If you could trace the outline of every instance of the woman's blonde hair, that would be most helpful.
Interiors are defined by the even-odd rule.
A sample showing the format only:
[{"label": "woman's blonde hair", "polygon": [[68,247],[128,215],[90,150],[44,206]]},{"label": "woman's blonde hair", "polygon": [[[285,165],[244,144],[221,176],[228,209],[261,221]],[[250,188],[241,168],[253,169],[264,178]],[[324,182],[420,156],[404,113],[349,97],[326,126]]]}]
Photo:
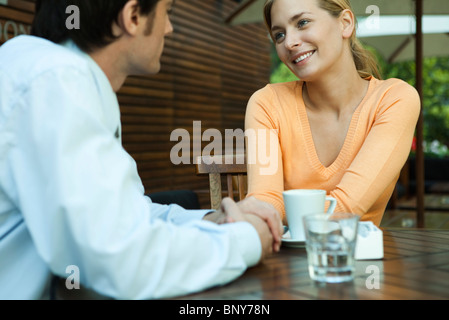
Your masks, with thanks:
[{"label": "woman's blonde hair", "polygon": [[[357,70],[361,78],[366,78],[372,75],[379,79],[381,79],[378,63],[373,53],[364,48],[356,36],[356,32],[355,29],[350,39],[351,50],[356,67]],[[352,11],[352,8],[349,0],[317,0],[319,7],[325,10],[334,17],[338,18],[344,9],[348,9]],[[272,23],[271,18],[271,9],[275,0],[269,0],[265,3],[264,10],[264,17],[266,25],[271,35],[271,27]]]}]

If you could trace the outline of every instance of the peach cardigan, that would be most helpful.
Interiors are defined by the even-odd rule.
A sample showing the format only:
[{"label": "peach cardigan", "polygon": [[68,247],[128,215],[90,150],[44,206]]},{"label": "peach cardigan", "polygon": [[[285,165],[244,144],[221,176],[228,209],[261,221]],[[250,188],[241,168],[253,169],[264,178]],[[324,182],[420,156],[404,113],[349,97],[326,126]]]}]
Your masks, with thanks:
[{"label": "peach cardigan", "polygon": [[[367,93],[353,115],[344,144],[336,160],[328,167],[323,166],[316,153],[305,107],[302,97],[302,81],[274,84],[270,84],[254,93],[249,101],[246,114],[245,127],[246,131],[263,132],[259,129],[273,129],[276,134],[277,153],[271,152],[271,166],[276,162],[277,171],[261,174],[266,163],[262,163],[257,155],[252,155],[255,160],[248,164],[248,196],[252,195],[273,205],[285,216],[282,194],[284,190],[304,188],[311,189],[323,189],[338,200],[336,212],[351,212],[359,214],[364,221],[370,220],[379,225],[398,178],[400,171],[409,155],[413,136],[420,110],[420,98],[415,89],[404,81],[397,79],[381,80],[371,77]],[[263,140],[253,140],[248,143],[248,152],[256,153],[252,143]]]}]

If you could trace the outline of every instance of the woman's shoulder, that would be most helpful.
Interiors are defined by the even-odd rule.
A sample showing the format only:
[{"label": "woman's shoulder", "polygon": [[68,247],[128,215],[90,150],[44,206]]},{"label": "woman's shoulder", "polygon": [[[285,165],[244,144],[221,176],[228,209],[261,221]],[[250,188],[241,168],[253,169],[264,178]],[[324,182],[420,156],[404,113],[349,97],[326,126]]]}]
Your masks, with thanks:
[{"label": "woman's shoulder", "polygon": [[247,115],[262,113],[269,116],[273,119],[281,117],[280,110],[290,110],[289,106],[296,104],[297,97],[300,96],[300,91],[302,82],[298,81],[292,81],[294,82],[274,83],[268,84],[255,92],[253,94],[249,100],[247,107]]},{"label": "woman's shoulder", "polygon": [[376,105],[376,111],[382,113],[387,110],[396,112],[400,114],[404,111],[411,114],[415,114],[419,113],[421,105],[421,99],[416,89],[410,84],[403,80],[395,78],[391,78],[384,80],[372,79],[374,82],[374,88],[372,95],[376,102],[372,105]]},{"label": "woman's shoulder", "polygon": [[268,84],[265,88],[269,88],[274,91],[277,92],[285,92],[287,91],[292,92],[296,92],[296,90],[300,87],[301,87],[303,82],[299,80],[295,81],[285,82],[276,83],[272,83]]},{"label": "woman's shoulder", "polygon": [[301,88],[302,81],[290,81],[292,82],[272,83],[268,84],[262,88],[258,90],[253,94],[253,98],[266,99],[270,99],[282,97],[283,99],[287,99],[291,97],[295,97],[298,93],[298,89]]},{"label": "woman's shoulder", "polygon": [[411,85],[405,81],[401,79],[395,78],[389,78],[384,80],[380,80],[372,77],[372,81],[373,81],[378,91],[391,94],[396,94],[400,96],[411,95],[420,97],[419,96],[416,89]]}]

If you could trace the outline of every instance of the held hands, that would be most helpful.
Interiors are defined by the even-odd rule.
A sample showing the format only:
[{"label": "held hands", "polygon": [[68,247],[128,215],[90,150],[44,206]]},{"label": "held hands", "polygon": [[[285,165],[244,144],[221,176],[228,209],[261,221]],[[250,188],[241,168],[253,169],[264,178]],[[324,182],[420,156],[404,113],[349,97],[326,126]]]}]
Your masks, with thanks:
[{"label": "held hands", "polygon": [[206,216],[205,219],[219,224],[245,221],[253,225],[256,230],[257,231],[262,244],[262,259],[273,251],[278,252],[281,244],[282,230],[282,223],[279,214],[275,208],[269,204],[261,201],[253,197],[250,197],[242,201],[235,203],[231,198],[224,198],[221,204],[221,209]]},{"label": "held hands", "polygon": [[[245,213],[254,215],[265,221],[269,228],[273,237],[274,242],[273,245],[273,250],[277,253],[280,249],[283,232],[283,225],[280,216],[279,212],[270,204],[259,200],[254,197],[249,197],[237,203],[241,211]],[[232,222],[232,215],[230,218]]]}]

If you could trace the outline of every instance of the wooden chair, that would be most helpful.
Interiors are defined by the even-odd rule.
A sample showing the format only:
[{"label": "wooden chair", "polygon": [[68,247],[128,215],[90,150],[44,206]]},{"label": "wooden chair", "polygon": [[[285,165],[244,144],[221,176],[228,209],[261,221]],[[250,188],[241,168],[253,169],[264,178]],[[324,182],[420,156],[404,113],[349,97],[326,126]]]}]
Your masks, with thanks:
[{"label": "wooden chair", "polygon": [[196,174],[199,175],[209,174],[210,193],[211,209],[219,209],[223,195],[222,190],[222,184],[221,175],[226,176],[227,190],[227,196],[235,199],[234,194],[234,188],[238,193],[238,200],[243,200],[246,194],[246,187],[247,189],[246,177],[247,171],[245,155],[219,155],[198,157],[196,163]]}]

